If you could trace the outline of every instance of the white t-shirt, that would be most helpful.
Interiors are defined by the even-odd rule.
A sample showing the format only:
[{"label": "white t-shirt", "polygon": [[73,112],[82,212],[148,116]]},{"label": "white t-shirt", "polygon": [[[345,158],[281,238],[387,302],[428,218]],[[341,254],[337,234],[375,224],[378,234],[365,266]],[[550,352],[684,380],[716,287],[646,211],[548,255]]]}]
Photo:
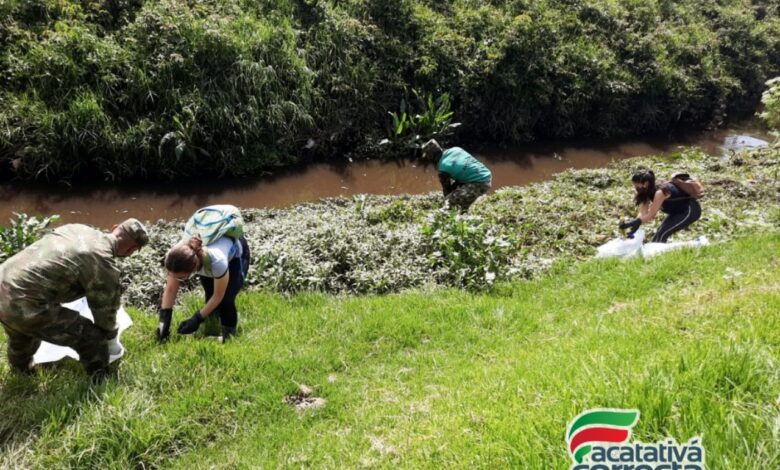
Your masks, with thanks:
[{"label": "white t-shirt", "polygon": [[217,279],[222,277],[228,272],[229,262],[235,258],[241,256],[243,251],[240,242],[236,241],[229,237],[225,236],[218,239],[214,242],[204,248],[205,253],[208,257],[211,265],[208,271],[204,265],[196,274],[201,276],[213,278]]}]

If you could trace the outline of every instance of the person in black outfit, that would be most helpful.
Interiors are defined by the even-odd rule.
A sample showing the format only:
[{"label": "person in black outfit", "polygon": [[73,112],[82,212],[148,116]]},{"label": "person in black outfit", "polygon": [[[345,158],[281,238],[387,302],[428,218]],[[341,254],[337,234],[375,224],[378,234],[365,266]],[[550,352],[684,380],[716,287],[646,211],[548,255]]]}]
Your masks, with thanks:
[{"label": "person in black outfit", "polygon": [[687,227],[700,218],[701,214],[701,208],[699,202],[682,191],[672,183],[657,185],[654,173],[649,170],[641,170],[633,174],[632,179],[636,192],[635,201],[640,208],[639,216],[632,220],[624,222],[618,226],[622,229],[630,229],[629,236],[636,232],[643,223],[651,222],[660,210],[668,215],[654,235],[651,241],[665,243],[671,235]]},{"label": "person in black outfit", "polygon": [[190,278],[194,274],[198,274],[205,293],[205,305],[197,310],[193,316],[179,325],[178,334],[192,334],[199,329],[200,324],[211,314],[218,314],[222,328],[222,340],[226,341],[235,334],[238,321],[238,314],[235,302],[236,296],[242,288],[246,279],[250,262],[249,246],[244,235],[237,240],[227,236],[221,237],[208,246],[204,246],[199,236],[193,236],[187,241],[176,244],[166,255],[165,264],[168,274],[159,312],[160,323],[157,332],[157,340],[164,341],[169,337],[172,318],[173,306],[180,287],[180,283]]}]

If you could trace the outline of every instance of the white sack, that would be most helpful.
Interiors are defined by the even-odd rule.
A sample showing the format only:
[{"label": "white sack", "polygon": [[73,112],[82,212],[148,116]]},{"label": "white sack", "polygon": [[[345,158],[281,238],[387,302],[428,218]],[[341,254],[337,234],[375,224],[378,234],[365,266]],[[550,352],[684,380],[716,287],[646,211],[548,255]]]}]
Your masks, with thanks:
[{"label": "white sack", "polygon": [[597,248],[597,258],[608,258],[612,257],[625,258],[630,258],[641,254],[641,250],[644,239],[645,233],[643,229],[637,230],[632,239],[626,238],[616,238],[604,244]]},{"label": "white sack", "polygon": [[[71,348],[57,345],[46,342],[42,342],[38,350],[33,357],[33,364],[39,364],[58,361],[67,356],[77,360],[79,359],[79,355]],[[120,307],[117,312],[116,320],[118,329],[118,333],[116,339],[109,344],[109,362],[113,362],[122,357],[124,353],[124,348],[118,340],[122,332],[133,324],[132,320],[123,307]],[[79,312],[81,316],[85,317],[94,322],[94,318],[85,298],[81,298],[73,302],[62,304],[63,307]]]},{"label": "white sack", "polygon": [[660,254],[688,247],[697,247],[709,245],[709,240],[704,236],[702,236],[697,239],[690,241],[673,242],[665,243],[647,243],[642,248],[642,255],[646,258],[650,258]]}]

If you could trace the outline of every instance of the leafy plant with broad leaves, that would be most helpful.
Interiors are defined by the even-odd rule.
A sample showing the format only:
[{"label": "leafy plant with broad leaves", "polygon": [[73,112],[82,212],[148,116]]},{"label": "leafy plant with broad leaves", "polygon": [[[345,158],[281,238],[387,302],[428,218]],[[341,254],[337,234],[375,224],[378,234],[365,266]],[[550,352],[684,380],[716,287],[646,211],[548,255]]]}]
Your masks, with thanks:
[{"label": "leafy plant with broad leaves", "polygon": [[430,265],[436,273],[437,281],[474,290],[482,289],[491,285],[496,281],[505,278],[508,272],[508,261],[514,245],[500,227],[478,216],[460,214],[454,210],[441,209],[433,212],[421,229],[423,237],[422,248],[428,255]]},{"label": "leafy plant with broad leaves", "polygon": [[451,101],[449,93],[444,93],[435,98],[431,93],[424,95],[413,89],[413,100],[402,99],[399,112],[388,112],[391,118],[387,131],[388,138],[383,140],[381,144],[393,144],[413,148],[419,147],[422,142],[432,138],[441,138],[449,136],[461,124],[452,122],[454,113],[451,109]]},{"label": "leafy plant with broad leaves", "polygon": [[15,219],[11,219],[9,226],[0,226],[0,262],[4,261],[39,239],[45,232],[51,223],[56,222],[59,218],[58,214],[48,217],[31,216],[24,214],[15,213]]}]

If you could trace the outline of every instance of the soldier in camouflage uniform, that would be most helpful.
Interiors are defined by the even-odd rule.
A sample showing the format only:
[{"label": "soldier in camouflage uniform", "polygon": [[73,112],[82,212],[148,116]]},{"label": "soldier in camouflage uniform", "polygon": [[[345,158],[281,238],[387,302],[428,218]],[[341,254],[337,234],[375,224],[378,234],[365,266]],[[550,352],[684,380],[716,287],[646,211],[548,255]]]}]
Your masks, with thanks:
[{"label": "soldier in camouflage uniform", "polygon": [[[0,265],[0,319],[8,338],[8,359],[12,369],[22,373],[30,371],[31,361],[42,340],[55,344],[70,347],[78,353],[82,364],[90,375],[104,373],[108,365],[110,344],[116,344],[117,329],[116,316],[121,294],[120,273],[116,257],[128,256],[148,243],[148,236],[143,225],[137,219],[128,219],[119,225],[115,225],[109,235],[85,225],[75,224],[61,226]],[[72,310],[60,305],[85,296],[93,314],[94,323]]]},{"label": "soldier in camouflage uniform", "polygon": [[477,198],[487,193],[491,186],[492,174],[486,166],[460,147],[454,147],[443,150],[435,139],[424,144],[422,150],[424,159],[434,162],[437,168],[445,199],[450,207],[456,207],[462,212],[466,212]]}]

